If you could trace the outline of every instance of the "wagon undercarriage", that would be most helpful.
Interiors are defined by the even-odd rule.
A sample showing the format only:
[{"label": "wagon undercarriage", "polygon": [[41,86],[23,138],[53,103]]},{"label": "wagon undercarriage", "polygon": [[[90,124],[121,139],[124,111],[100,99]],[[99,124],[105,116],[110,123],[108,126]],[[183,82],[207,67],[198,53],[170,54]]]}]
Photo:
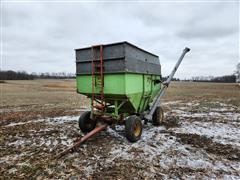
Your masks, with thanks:
[{"label": "wagon undercarriage", "polygon": [[142,130],[142,120],[146,123],[149,122],[156,126],[161,125],[164,116],[163,109],[159,106],[161,100],[175,73],[186,53],[190,51],[190,48],[185,48],[168,78],[165,82],[162,82],[161,71],[161,67],[159,61],[158,56],[141,49],[127,42],[93,46],[89,48],[76,49],[77,77],[77,92],[85,95],[91,98],[91,111],[84,112],[79,119],[79,127],[85,135],[70,147],[57,156],[60,157],[78,146],[92,136],[105,129],[109,125],[116,124],[125,125],[125,137],[131,142],[136,142],[141,138]]}]

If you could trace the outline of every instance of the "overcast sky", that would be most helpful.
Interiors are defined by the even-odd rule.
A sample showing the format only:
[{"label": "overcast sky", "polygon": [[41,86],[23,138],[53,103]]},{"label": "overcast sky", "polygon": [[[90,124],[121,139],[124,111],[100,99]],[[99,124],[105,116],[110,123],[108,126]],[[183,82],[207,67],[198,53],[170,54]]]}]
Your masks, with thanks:
[{"label": "overcast sky", "polygon": [[4,1],[1,6],[2,20],[2,55],[2,65],[1,69],[25,70],[30,73],[33,72],[71,72],[75,73],[75,58],[74,49],[89,46],[95,44],[103,44],[121,41],[128,41],[146,50],[159,55],[162,69],[163,76],[168,75],[185,46],[191,47],[191,51],[185,58],[178,71],[175,77],[186,78],[202,75],[206,76],[209,75],[219,76],[233,73],[236,65],[239,61],[239,3],[235,2],[193,2],[195,3],[187,2],[172,3],[160,2],[134,2],[127,3],[93,2],[89,3],[67,2],[31,2],[8,2]]}]

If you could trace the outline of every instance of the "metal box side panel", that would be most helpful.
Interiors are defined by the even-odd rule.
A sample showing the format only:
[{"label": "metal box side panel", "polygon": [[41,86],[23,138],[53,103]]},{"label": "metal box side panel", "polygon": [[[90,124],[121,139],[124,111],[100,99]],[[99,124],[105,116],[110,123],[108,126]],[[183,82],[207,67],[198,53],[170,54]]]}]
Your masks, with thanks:
[{"label": "metal box side panel", "polygon": [[[108,45],[103,45],[103,51],[104,69],[104,73],[114,73],[125,72],[125,50],[124,43],[118,43],[114,44]],[[83,74],[92,74],[92,51],[91,47],[87,47],[89,48],[76,49],[76,74],[80,75]],[[94,51],[95,53],[95,59],[98,60],[100,59],[100,50],[96,47]]]},{"label": "metal box side panel", "polygon": [[160,62],[158,56],[149,53],[137,48],[130,44],[126,44],[125,53],[125,57],[126,61],[125,66],[126,66],[126,70],[130,72],[134,72],[146,74],[150,74],[161,75],[161,69]]},{"label": "metal box side panel", "polygon": [[[117,43],[119,44],[107,45],[103,45],[103,60],[114,59],[122,59],[125,57],[124,44],[125,43]],[[92,51],[91,47],[87,47],[89,48],[76,49],[76,61],[79,62],[88,61],[92,61]],[[95,54],[95,59],[100,59],[100,52],[99,48],[95,48],[94,50]]]},{"label": "metal box side panel", "polygon": [[146,110],[147,107],[150,102],[152,102],[153,98],[156,96],[159,91],[161,87],[161,84],[155,84],[154,81],[155,80],[157,79],[160,80],[160,76],[156,75],[136,74],[126,74],[126,90],[127,94],[126,95],[128,96],[131,103],[134,107],[136,111],[136,112],[140,113]]},{"label": "metal box side panel", "polygon": [[[158,56],[157,56],[139,48],[127,42],[122,42],[120,43],[116,43],[103,46],[104,73],[125,73],[125,72],[145,74],[152,74],[161,75],[161,68]],[[76,74],[91,74],[92,70],[92,51],[90,47],[88,48],[76,49]],[[99,50],[96,49],[96,58],[94,59],[99,59]]]},{"label": "metal box side panel", "polygon": [[[118,73],[125,72],[125,60],[123,59],[117,59],[113,60],[105,60],[104,63],[104,72],[105,74],[114,73]],[[78,75],[85,74],[92,74],[92,62],[82,61],[84,62],[77,62],[76,65],[76,71]]]},{"label": "metal box side panel", "polygon": [[[137,74],[127,73],[125,74],[108,74],[104,76],[104,92],[106,101],[111,103],[113,99],[117,99],[121,101],[128,99],[126,106],[122,107],[133,107],[129,112],[133,113],[133,108],[135,113],[138,112],[138,113],[143,112],[146,108],[149,102],[153,101],[152,100],[160,89],[160,84],[154,84],[153,79],[160,79],[160,76],[154,75],[149,75]],[[76,77],[77,83],[77,89],[80,94],[91,95],[92,93],[92,75],[81,75]],[[100,88],[95,86],[95,93],[100,95]],[[127,113],[129,109],[124,109]]]},{"label": "metal box side panel", "polygon": [[[113,94],[124,95],[126,94],[125,89],[125,74],[109,74],[104,76],[104,94]],[[77,90],[79,93],[86,94],[92,94],[92,75],[79,75],[76,77],[77,85]],[[95,85],[95,91],[94,91],[96,94],[100,94],[100,87],[96,87]]]}]

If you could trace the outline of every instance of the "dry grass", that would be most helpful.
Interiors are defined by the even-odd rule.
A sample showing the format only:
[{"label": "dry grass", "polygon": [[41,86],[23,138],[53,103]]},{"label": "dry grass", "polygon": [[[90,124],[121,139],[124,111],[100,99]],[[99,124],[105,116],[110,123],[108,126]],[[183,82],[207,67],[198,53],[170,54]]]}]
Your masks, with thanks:
[{"label": "dry grass", "polygon": [[76,93],[76,89],[75,80],[28,80],[24,81],[7,81],[7,83],[1,84],[1,103],[0,107],[3,108],[15,107],[28,106],[37,105],[41,106],[46,105],[51,105],[55,107],[68,108],[79,108],[88,104],[88,100],[83,96]]},{"label": "dry grass", "polygon": [[[5,81],[7,82],[1,85],[1,103],[0,108],[17,107],[22,106],[41,105],[51,105],[55,107],[70,108],[78,108],[84,106],[89,106],[89,101],[85,97],[80,95],[76,93],[76,85],[75,80],[27,80],[25,81]],[[195,99],[198,100],[213,101],[219,101],[225,103],[232,104],[236,106],[240,106],[240,86],[237,86],[237,84],[229,83],[231,84],[223,83],[206,83],[184,82],[173,82],[170,86],[164,98],[165,101],[175,101],[180,100],[186,102],[190,102]]]},{"label": "dry grass", "polygon": [[180,100],[186,102],[190,102],[194,100],[211,101],[218,101],[224,103],[231,104],[239,107],[240,105],[240,86],[234,83],[208,83],[186,82],[175,82],[170,85],[170,86],[164,98],[164,100],[169,101],[173,101]]},{"label": "dry grass", "polygon": [[[199,83],[183,82],[175,82],[170,85],[163,102],[172,104],[162,105],[166,108],[165,115],[166,122],[172,122],[179,121],[184,124],[176,124],[180,127],[168,123],[167,129],[152,127],[151,124],[145,125],[142,138],[134,147],[121,137],[125,132],[120,130],[103,132],[86,142],[84,146],[78,148],[77,152],[69,154],[61,159],[54,159],[53,157],[72,143],[74,139],[79,138],[78,127],[79,108],[89,106],[89,101],[83,96],[76,93],[75,80],[30,80],[28,81],[7,81],[1,85],[1,102],[0,111],[1,115],[0,136],[0,171],[2,179],[98,179],[102,177],[109,179],[132,179],[136,178],[143,179],[154,179],[164,176],[168,179],[185,179],[194,178],[201,179],[212,178],[223,179],[227,177],[240,177],[238,169],[234,169],[239,163],[239,149],[235,150],[231,144],[223,145],[204,135],[195,134],[189,135],[190,133],[175,131],[178,128],[187,128],[184,123],[198,129],[208,130],[208,126],[196,126],[201,124],[209,125],[217,132],[216,127],[230,127],[230,136],[239,126],[239,121],[240,87],[234,84]],[[239,142],[235,135],[230,138],[231,142]],[[191,166],[198,163],[199,158],[201,163],[197,168]],[[215,107],[211,109],[210,106],[220,106],[219,110]],[[233,104],[227,106],[220,103]],[[196,116],[202,113],[202,117]],[[216,138],[222,140],[221,136]],[[222,131],[223,135],[227,134]]]},{"label": "dry grass", "polygon": [[45,87],[50,88],[60,88],[60,89],[64,88],[73,89],[74,87],[70,85],[66,85],[53,83],[49,83],[51,84],[42,85]]}]

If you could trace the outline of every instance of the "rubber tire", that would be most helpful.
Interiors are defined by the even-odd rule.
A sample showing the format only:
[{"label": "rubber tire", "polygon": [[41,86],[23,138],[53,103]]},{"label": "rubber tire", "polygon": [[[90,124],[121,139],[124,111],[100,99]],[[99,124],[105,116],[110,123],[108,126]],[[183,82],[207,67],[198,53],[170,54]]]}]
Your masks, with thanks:
[{"label": "rubber tire", "polygon": [[154,113],[152,118],[152,122],[154,126],[158,126],[163,124],[164,115],[164,111],[163,111],[162,107],[158,106],[160,107],[157,107]]},{"label": "rubber tire", "polygon": [[[126,119],[125,128],[125,135],[127,139],[131,142],[135,142],[139,140],[141,138],[142,130],[142,123],[140,118],[136,116],[131,116]],[[137,123],[139,123],[140,127],[138,128],[140,128],[140,132],[138,136],[136,136],[134,132],[134,128]]]},{"label": "rubber tire", "polygon": [[87,133],[93,130],[96,126],[96,121],[95,121],[91,119],[90,120],[91,111],[89,111],[82,113],[82,114],[79,118],[78,124],[79,122],[79,127],[83,133]]}]

